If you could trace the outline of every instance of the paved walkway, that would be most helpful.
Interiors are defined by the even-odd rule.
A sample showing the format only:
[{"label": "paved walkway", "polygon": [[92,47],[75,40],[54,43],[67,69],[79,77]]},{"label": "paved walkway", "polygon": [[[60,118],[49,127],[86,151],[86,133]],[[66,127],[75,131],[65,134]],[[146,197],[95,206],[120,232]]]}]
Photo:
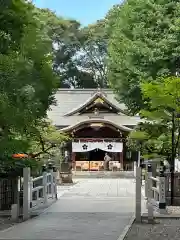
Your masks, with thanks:
[{"label": "paved walkway", "polygon": [[40,216],[26,222],[19,224],[12,228],[0,233],[0,239],[19,239],[30,240],[48,239],[71,240],[117,240],[119,236],[129,222],[133,214],[135,208],[134,203],[135,187],[132,179],[83,179],[77,184],[70,188],[60,192],[60,199],[45,212]]}]

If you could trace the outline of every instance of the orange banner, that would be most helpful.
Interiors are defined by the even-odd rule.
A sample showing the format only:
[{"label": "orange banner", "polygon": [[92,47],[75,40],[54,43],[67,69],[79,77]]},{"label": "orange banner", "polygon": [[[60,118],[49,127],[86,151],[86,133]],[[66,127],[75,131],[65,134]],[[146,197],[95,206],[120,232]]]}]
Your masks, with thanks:
[{"label": "orange banner", "polygon": [[100,168],[100,167],[104,166],[104,162],[102,161],[91,161],[90,164],[90,170],[94,170],[98,171]]},{"label": "orange banner", "polygon": [[76,168],[81,168],[81,170],[89,170],[89,161],[76,161]]},{"label": "orange banner", "polygon": [[76,168],[83,171],[83,170],[86,171],[84,170],[88,171],[86,170],[98,171],[104,167],[104,161],[76,161]]}]

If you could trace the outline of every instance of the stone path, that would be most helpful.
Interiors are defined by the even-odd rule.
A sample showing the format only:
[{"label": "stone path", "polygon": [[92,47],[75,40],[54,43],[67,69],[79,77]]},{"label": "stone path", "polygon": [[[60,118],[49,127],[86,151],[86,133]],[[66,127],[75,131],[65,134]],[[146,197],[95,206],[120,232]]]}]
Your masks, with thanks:
[{"label": "stone path", "polygon": [[60,199],[45,212],[41,216],[23,223],[4,231],[0,232],[0,239],[16,239],[33,240],[48,239],[71,240],[117,240],[120,235],[133,216],[135,205],[134,207],[135,184],[132,179],[84,179],[72,187],[63,190],[59,188],[60,194],[59,192]]}]

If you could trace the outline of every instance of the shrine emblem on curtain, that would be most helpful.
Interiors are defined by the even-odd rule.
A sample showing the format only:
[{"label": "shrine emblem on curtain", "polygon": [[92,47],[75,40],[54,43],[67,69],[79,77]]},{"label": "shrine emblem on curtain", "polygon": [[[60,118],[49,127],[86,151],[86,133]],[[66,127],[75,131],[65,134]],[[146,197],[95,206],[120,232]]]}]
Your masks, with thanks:
[{"label": "shrine emblem on curtain", "polygon": [[88,152],[93,150],[98,149],[108,152],[122,152],[123,150],[123,143],[119,142],[104,142],[106,141],[98,142],[82,142],[78,141],[80,142],[72,142],[72,151],[75,152]]}]

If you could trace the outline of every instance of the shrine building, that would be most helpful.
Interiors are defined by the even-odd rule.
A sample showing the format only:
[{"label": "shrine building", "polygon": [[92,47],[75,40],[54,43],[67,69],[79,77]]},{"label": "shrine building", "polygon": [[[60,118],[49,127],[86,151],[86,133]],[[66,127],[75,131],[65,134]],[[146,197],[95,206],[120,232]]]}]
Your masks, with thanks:
[{"label": "shrine building", "polygon": [[130,131],[140,122],[140,118],[137,116],[129,116],[126,112],[125,106],[117,101],[112,90],[108,89],[59,89],[55,96],[57,102],[55,106],[52,106],[50,111],[48,111],[48,117],[58,129],[70,135],[72,140],[70,142],[66,147],[66,151],[68,151],[74,166],[75,170],[88,171],[86,170],[97,171],[103,170],[104,158],[106,152],[111,159],[110,166],[119,170],[133,170],[133,163],[137,155],[138,154],[129,151],[126,145],[126,139]]}]

